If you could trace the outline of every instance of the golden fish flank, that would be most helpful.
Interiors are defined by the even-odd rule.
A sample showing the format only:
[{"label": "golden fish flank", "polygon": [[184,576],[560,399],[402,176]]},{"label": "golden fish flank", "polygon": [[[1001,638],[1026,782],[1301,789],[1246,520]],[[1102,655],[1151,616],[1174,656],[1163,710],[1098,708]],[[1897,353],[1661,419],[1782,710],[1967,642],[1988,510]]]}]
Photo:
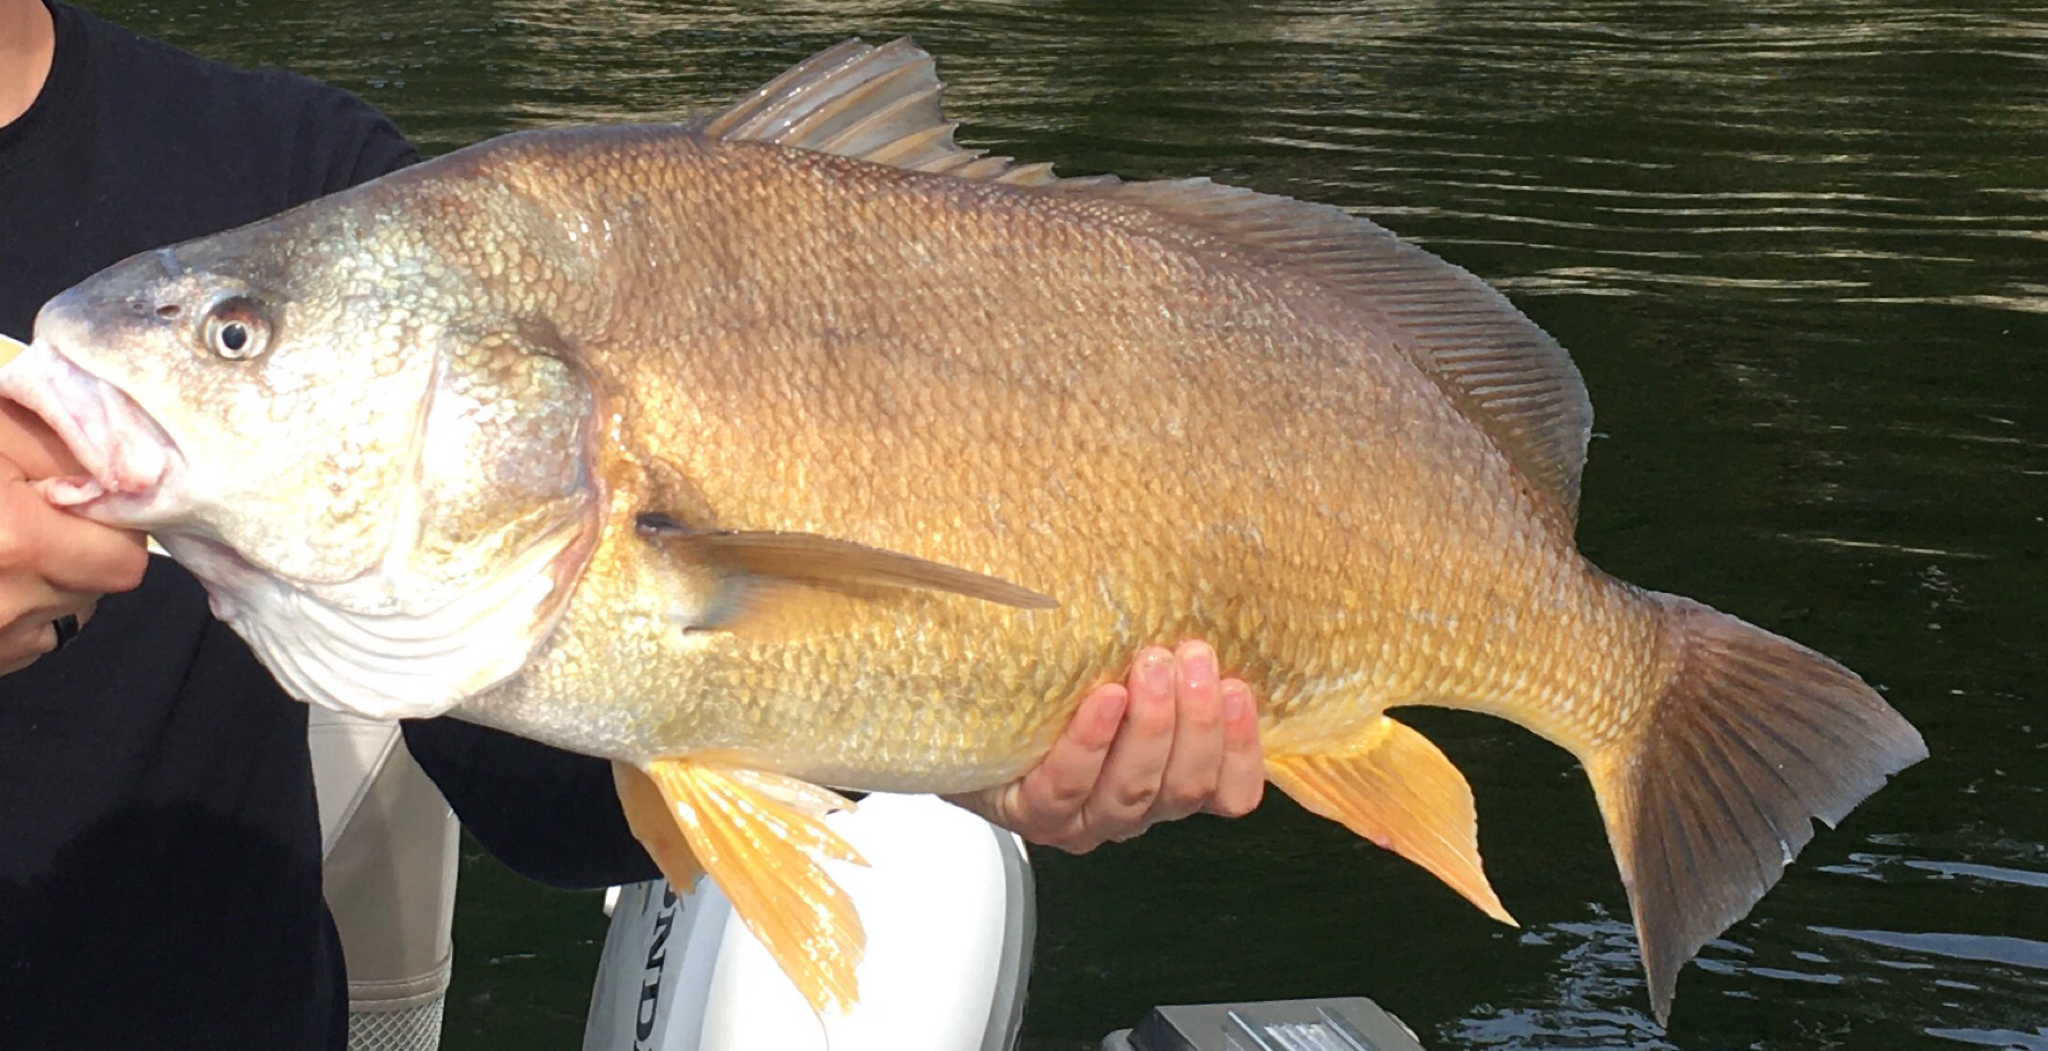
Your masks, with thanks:
[{"label": "golden fish flank", "polygon": [[[1004,782],[1039,760],[1079,696],[1142,644],[1200,635],[1258,692],[1269,777],[1302,804],[1419,863],[1497,919],[1509,919],[1481,869],[1470,788],[1436,747],[1386,712],[1413,703],[1472,709],[1515,721],[1574,752],[1589,772],[1630,898],[1659,1017],[1684,959],[1747,911],[1809,837],[1925,753],[1919,736],[1853,675],[1820,655],[1697,604],[1616,582],[1582,560],[1572,538],[1591,409],[1570,357],[1500,295],[1469,274],[1340,211],[1208,183],[1071,179],[955,147],[928,56],[904,42],[827,50],[698,124],[539,131],[493,140],[253,226],[127,261],[53,300],[0,387],[51,418],[93,474],[50,484],[49,495],[103,521],[146,526],[205,580],[220,610],[299,697],[374,714],[452,714],[614,760],[631,825],[680,886],[708,871],[815,1006],[850,1003],[862,941],[858,919],[818,862],[848,853],[816,816],[843,802],[817,786],[951,792]],[[233,323],[256,325],[261,339],[221,345]]]}]

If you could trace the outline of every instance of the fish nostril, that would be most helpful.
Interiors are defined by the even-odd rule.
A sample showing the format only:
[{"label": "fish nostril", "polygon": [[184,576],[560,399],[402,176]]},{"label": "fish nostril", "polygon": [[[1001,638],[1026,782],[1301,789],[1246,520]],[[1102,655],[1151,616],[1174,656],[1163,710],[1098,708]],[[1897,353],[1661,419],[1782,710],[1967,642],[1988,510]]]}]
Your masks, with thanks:
[{"label": "fish nostril", "polygon": [[178,317],[182,312],[181,307],[175,304],[166,304],[156,308],[155,313],[158,317],[169,319]]}]

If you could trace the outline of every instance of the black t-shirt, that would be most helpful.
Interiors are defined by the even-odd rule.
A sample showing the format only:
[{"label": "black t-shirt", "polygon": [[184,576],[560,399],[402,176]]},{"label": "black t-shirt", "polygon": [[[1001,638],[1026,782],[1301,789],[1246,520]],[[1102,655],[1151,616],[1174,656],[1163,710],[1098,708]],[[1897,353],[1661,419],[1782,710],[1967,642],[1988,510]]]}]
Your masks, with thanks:
[{"label": "black t-shirt", "polygon": [[[63,650],[0,680],[0,1045],[12,1049],[98,1046],[286,1050],[344,1047],[346,1003],[339,946],[321,896],[319,842],[303,706],[285,696],[231,630],[209,617],[203,591],[183,569],[156,557],[137,591],[104,598],[91,625]],[[135,35],[70,7],[52,5],[58,37],[52,73],[30,111],[0,131],[0,332],[27,340],[35,311],[48,297],[132,253],[236,226],[413,162],[416,154],[387,120],[354,96],[289,73],[235,71]],[[408,742],[474,833],[518,870],[563,885],[601,885],[655,874],[622,825],[605,765],[444,719],[408,727]]]}]

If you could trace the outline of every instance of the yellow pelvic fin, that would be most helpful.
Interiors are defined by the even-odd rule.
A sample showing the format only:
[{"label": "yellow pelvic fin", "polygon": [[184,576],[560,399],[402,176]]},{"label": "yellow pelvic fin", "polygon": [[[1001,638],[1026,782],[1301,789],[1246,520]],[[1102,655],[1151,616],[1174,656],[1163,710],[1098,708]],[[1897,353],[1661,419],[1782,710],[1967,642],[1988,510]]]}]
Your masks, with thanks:
[{"label": "yellow pelvic fin", "polygon": [[1269,755],[1264,762],[1269,779],[1308,810],[1341,823],[1355,833],[1420,865],[1496,920],[1514,925],[1484,874],[1478,849],[1476,812],[1470,787],[1455,766],[1424,736],[1401,723],[1382,716],[1366,733],[1346,743],[1339,754]]},{"label": "yellow pelvic fin", "polygon": [[[851,899],[820,865],[826,859],[865,864],[855,850],[820,820],[823,813],[853,806],[844,797],[793,778],[687,760],[656,760],[629,775],[614,767],[631,827],[674,885],[686,888],[699,871],[707,873],[732,902],[734,910],[816,1011],[845,1011],[857,1001],[856,972],[865,948],[865,934]],[[643,792],[652,789],[658,802],[647,803]]]},{"label": "yellow pelvic fin", "polygon": [[690,848],[687,840],[656,785],[638,767],[615,760],[612,765],[616,787],[627,823],[634,836],[648,851],[670,885],[679,894],[689,894],[705,870]]}]

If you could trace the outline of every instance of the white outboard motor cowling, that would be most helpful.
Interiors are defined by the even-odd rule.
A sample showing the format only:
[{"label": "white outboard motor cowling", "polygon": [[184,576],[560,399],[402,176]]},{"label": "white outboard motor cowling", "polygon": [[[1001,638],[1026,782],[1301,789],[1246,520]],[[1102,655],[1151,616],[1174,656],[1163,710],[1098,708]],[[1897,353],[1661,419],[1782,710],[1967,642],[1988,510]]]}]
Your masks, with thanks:
[{"label": "white outboard motor cowling", "polygon": [[619,889],[586,1024],[584,1051],[1009,1051],[1017,1042],[1036,920],[1033,883],[1022,843],[1015,836],[932,796],[873,795],[825,820],[869,862],[869,868],[828,861],[830,873],[852,897],[867,934],[867,949],[858,973],[860,1001],[847,1015],[827,1015],[823,1024],[753,936],[735,919],[729,901],[706,879],[692,893],[678,896],[659,880]]}]

